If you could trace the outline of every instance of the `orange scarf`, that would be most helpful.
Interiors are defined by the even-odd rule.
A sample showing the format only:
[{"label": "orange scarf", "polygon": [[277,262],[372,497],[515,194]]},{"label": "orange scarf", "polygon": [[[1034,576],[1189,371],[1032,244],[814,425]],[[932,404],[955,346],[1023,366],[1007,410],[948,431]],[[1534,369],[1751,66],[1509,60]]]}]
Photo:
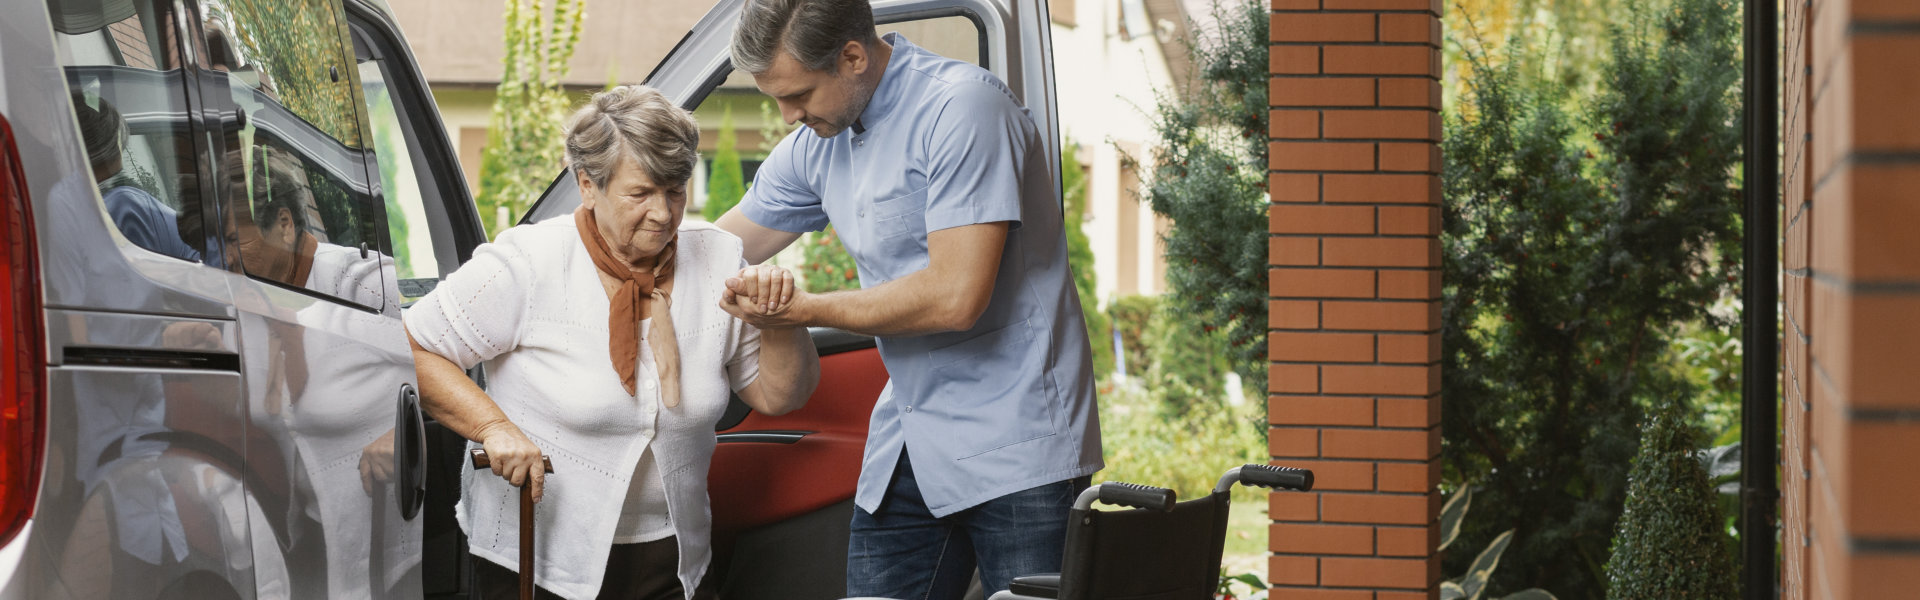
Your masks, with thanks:
[{"label": "orange scarf", "polygon": [[621,281],[622,285],[610,301],[609,346],[612,363],[627,393],[634,394],[636,389],[641,320],[650,317],[650,300],[659,300],[661,310],[652,325],[652,338],[649,342],[661,384],[661,400],[666,407],[676,407],[679,402],[679,356],[670,313],[670,295],[658,286],[669,284],[673,273],[676,242],[671,242],[657,255],[651,270],[635,270],[615,257],[600,234],[592,211],[580,206],[575,213],[576,226],[594,264],[599,271]]}]

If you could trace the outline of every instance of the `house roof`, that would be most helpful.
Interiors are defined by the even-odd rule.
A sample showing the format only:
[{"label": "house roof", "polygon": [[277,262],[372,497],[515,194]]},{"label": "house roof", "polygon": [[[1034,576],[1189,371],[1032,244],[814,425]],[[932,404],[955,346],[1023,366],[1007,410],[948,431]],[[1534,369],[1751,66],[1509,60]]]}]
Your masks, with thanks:
[{"label": "house roof", "polygon": [[[599,88],[611,81],[628,83],[641,81],[711,7],[703,2],[628,2],[588,0],[581,38],[562,83],[570,86]],[[498,83],[502,68],[504,14],[499,0],[411,0],[391,3],[391,11],[415,52],[420,68],[431,85],[489,87]],[[1212,0],[1142,0],[1157,32],[1155,37],[1173,80],[1181,88],[1195,76],[1187,46],[1193,34],[1188,16],[1209,22]],[[945,28],[926,28],[900,24],[880,27],[881,31],[900,30],[921,45],[940,51],[954,45],[954,56],[965,52],[966,41]],[[728,82],[736,87],[745,82]]]},{"label": "house roof", "polygon": [[[570,71],[562,82],[567,85],[601,87],[610,81],[639,82],[677,43],[710,7],[704,2],[645,2],[586,1],[581,40],[570,63]],[[504,14],[500,0],[409,0],[392,3],[391,10],[415,51],[423,75],[434,85],[467,84],[490,86],[498,82],[502,71]]]}]

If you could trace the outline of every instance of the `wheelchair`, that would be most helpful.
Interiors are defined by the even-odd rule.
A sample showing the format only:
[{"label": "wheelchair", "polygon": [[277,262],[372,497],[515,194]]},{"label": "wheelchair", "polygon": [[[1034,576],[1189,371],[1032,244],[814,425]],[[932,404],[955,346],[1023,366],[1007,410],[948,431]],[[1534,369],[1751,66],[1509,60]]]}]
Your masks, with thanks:
[{"label": "wheelchair", "polygon": [[[1314,479],[1311,470],[1250,463],[1227,471],[1207,497],[1178,503],[1172,490],[1135,484],[1109,482],[1092,486],[1080,494],[1070,512],[1061,573],[1028,575],[1014,578],[1009,589],[995,593],[989,600],[1211,600],[1218,585],[1232,487],[1237,484],[1296,491],[1311,491]],[[1122,511],[1093,511],[1094,502],[1130,508]]]}]

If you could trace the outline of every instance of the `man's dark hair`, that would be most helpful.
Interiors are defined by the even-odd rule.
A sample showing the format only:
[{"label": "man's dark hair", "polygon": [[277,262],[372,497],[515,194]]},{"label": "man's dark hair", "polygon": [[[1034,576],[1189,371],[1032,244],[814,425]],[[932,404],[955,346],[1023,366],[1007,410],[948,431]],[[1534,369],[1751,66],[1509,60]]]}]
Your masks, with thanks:
[{"label": "man's dark hair", "polygon": [[867,0],[749,0],[742,8],[740,21],[731,45],[732,62],[735,69],[751,74],[763,73],[771,68],[778,51],[784,50],[809,70],[820,71],[830,68],[847,42],[856,41],[871,46],[878,41],[871,6]]},{"label": "man's dark hair", "polygon": [[120,113],[106,98],[95,98],[95,106],[89,106],[86,95],[78,90],[71,93],[71,100],[90,162],[90,166],[97,168],[109,165],[120,158],[127,133]]}]

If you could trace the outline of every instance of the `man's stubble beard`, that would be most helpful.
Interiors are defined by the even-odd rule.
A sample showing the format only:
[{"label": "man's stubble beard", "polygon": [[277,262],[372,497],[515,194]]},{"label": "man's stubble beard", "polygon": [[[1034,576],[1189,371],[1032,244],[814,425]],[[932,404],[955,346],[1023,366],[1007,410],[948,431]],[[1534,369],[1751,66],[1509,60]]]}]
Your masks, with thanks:
[{"label": "man's stubble beard", "polygon": [[872,89],[862,89],[857,78],[846,86],[851,88],[848,97],[858,99],[858,101],[850,105],[846,111],[833,117],[827,124],[831,127],[831,131],[825,133],[815,130],[815,134],[823,138],[832,138],[851,127],[870,103],[873,95],[877,89],[877,82]]}]

